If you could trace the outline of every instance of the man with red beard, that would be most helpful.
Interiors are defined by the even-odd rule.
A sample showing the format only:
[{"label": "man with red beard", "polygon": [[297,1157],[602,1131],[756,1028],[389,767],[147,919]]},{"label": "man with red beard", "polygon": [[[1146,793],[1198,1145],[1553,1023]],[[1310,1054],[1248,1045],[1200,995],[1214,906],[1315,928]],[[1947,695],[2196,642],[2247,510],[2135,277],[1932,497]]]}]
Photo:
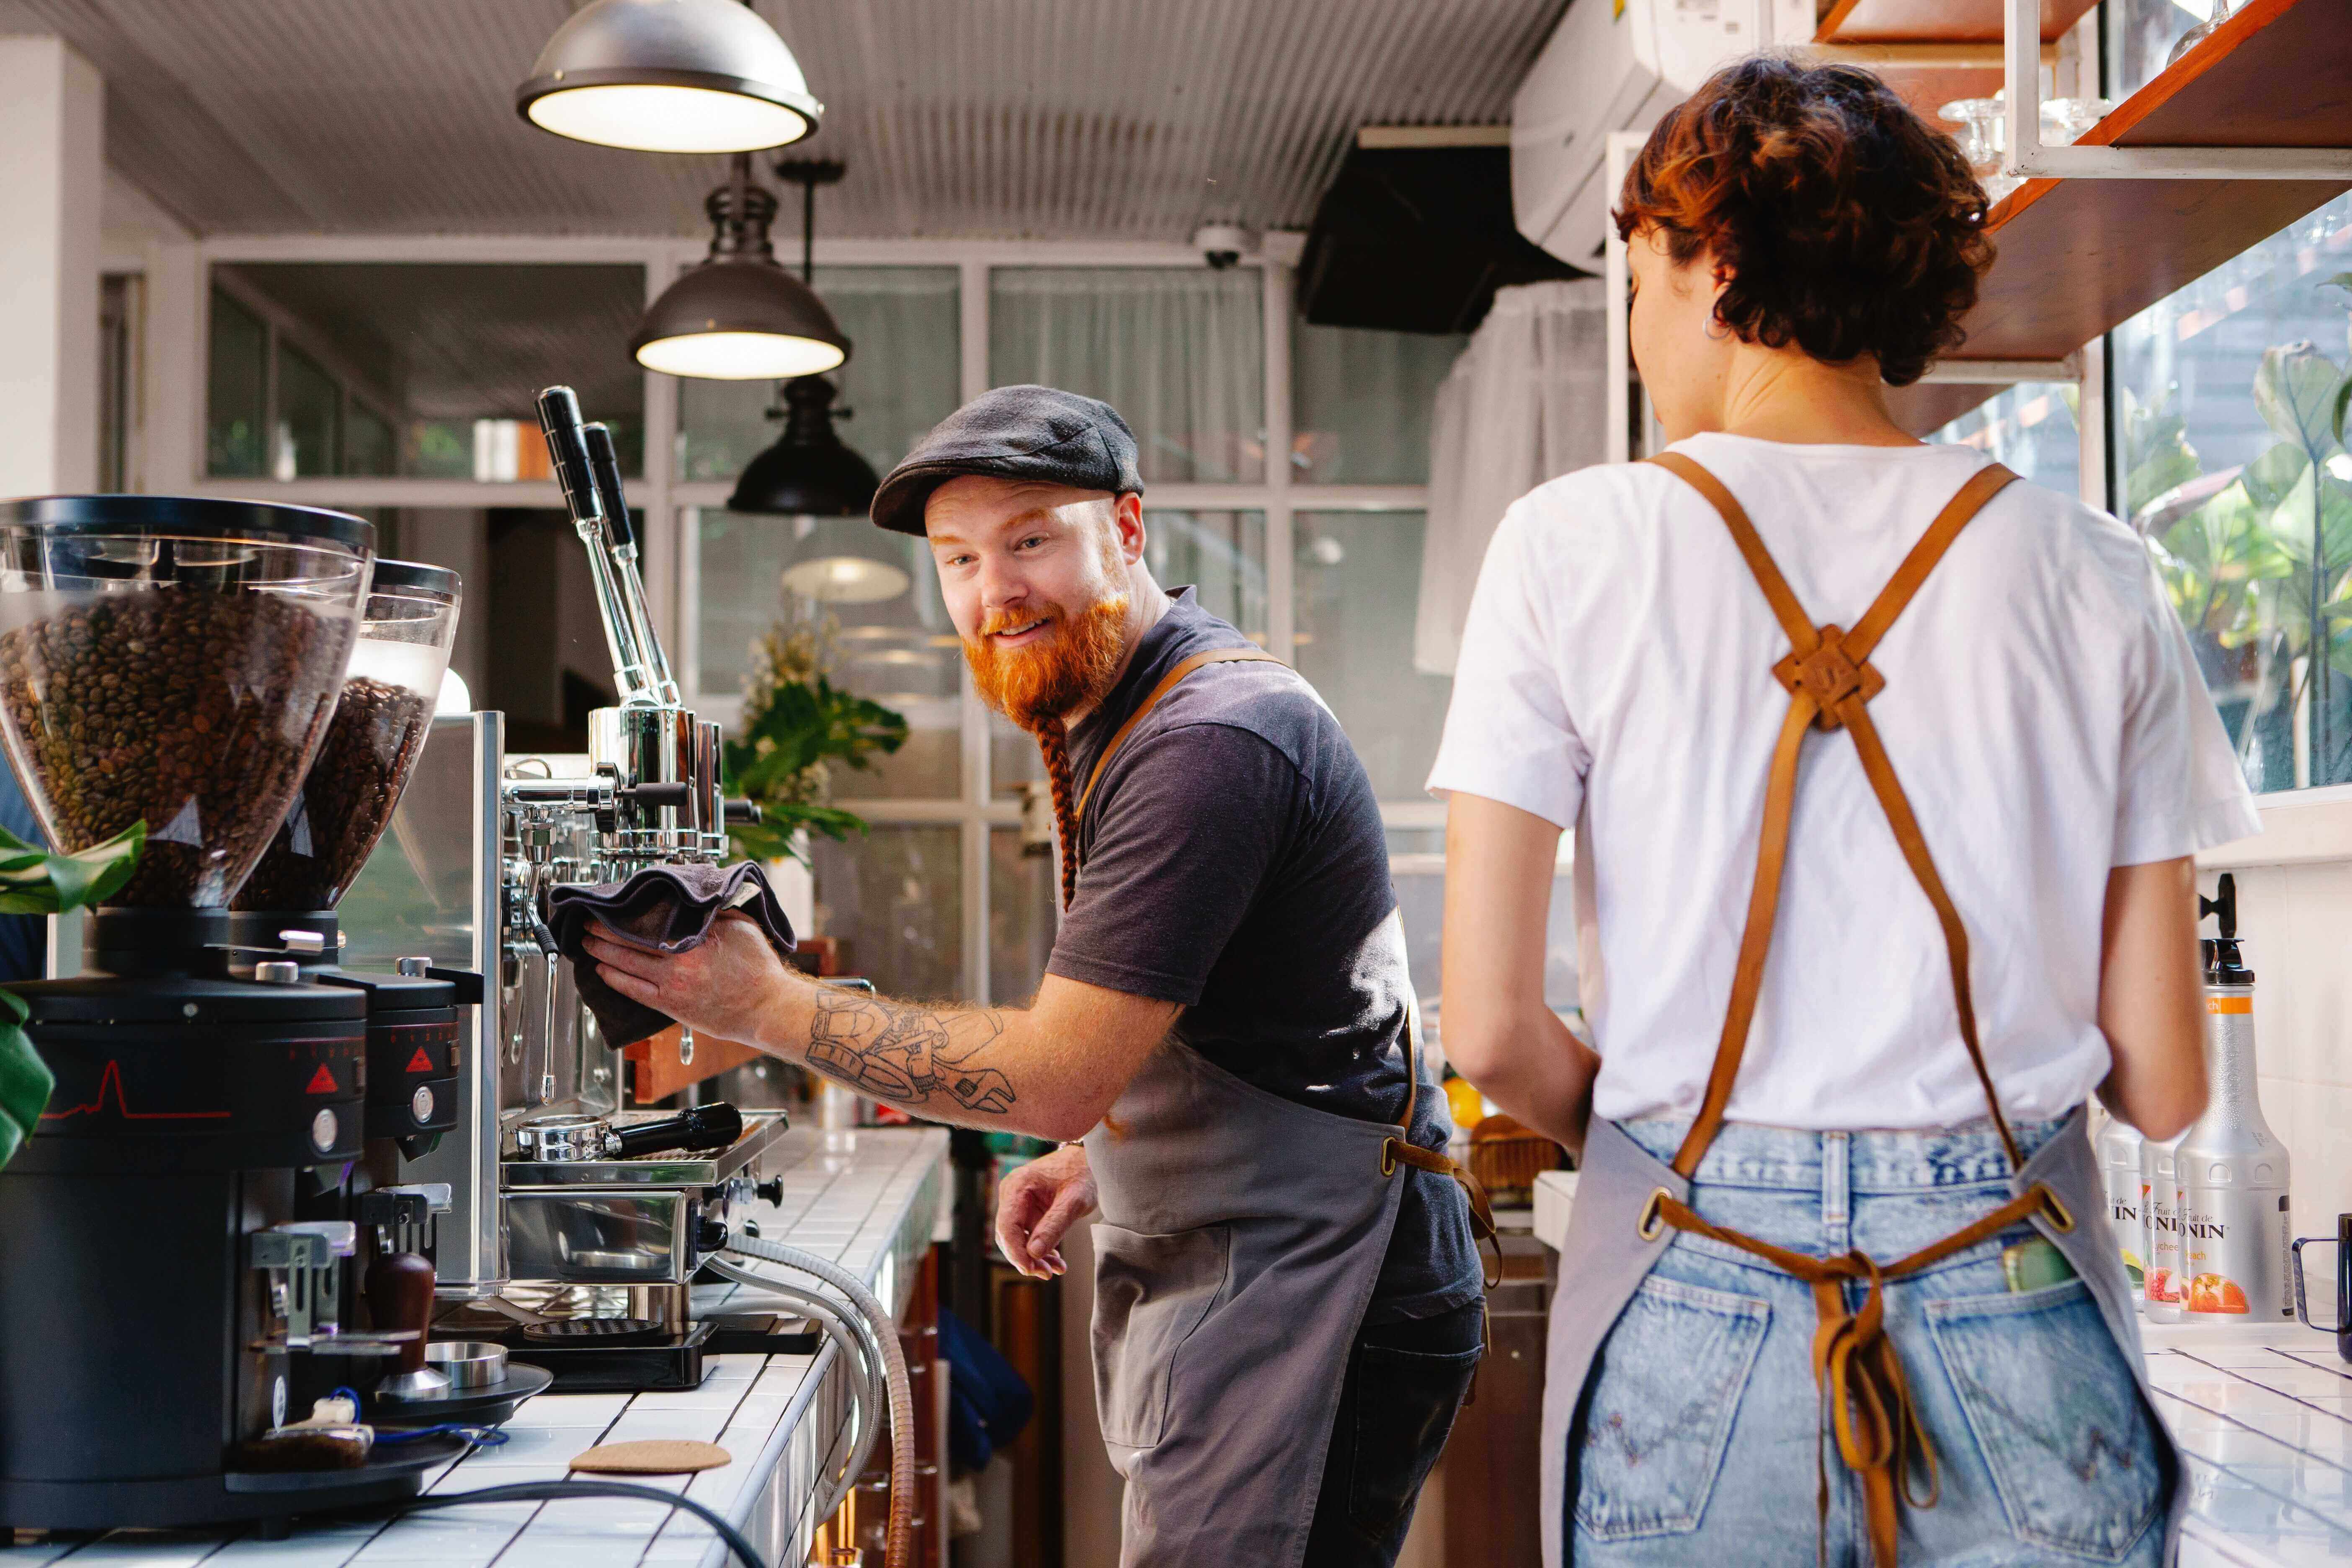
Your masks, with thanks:
[{"label": "man with red beard", "polygon": [[704,1030],[809,1066],[920,1117],[1075,1142],[1009,1175],[1000,1193],[997,1239],[1014,1266],[1035,1279],[1062,1273],[1061,1239],[1098,1206],[1094,1344],[1098,1415],[1114,1465],[1126,1479],[1122,1564],[1166,1568],[1290,1563],[1319,1568],[1391,1564],[1480,1354],[1484,1314],[1466,1182],[1444,1157],[1444,1103],[1423,1064],[1381,818],[1366,774],[1336,721],[1304,679],[1150,572],[1134,436],[1108,405],[1048,387],[989,392],[945,420],[882,484],[872,507],[877,524],[926,537],[981,695],[1039,740],[1055,799],[1065,912],[1038,995],[1024,1009],[915,1004],[821,987],[783,967],[749,921],[729,921],[699,950],[666,957],[593,937],[590,947],[614,988]]}]

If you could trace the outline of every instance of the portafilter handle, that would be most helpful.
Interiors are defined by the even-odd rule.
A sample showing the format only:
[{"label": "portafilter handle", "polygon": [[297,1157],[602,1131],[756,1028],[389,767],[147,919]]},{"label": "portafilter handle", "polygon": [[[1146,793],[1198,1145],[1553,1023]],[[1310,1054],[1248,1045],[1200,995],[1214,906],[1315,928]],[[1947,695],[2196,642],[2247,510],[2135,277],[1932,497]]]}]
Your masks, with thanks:
[{"label": "portafilter handle", "polygon": [[730,1104],[719,1102],[690,1109],[677,1117],[615,1129],[607,1145],[614,1158],[629,1158],[658,1152],[698,1152],[725,1149],[740,1140],[744,1127],[740,1111]]}]

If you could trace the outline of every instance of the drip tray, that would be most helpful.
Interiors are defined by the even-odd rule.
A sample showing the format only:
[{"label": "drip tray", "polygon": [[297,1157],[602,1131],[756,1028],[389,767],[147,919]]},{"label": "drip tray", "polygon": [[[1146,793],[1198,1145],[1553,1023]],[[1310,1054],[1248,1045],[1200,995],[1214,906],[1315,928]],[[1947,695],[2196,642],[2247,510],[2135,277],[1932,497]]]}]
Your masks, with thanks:
[{"label": "drip tray", "polygon": [[[516,1327],[496,1337],[509,1348],[510,1360],[541,1367],[553,1375],[555,1393],[692,1390],[703,1383],[714,1327],[707,1321],[669,1329],[637,1319],[576,1319]],[[606,1322],[625,1325],[616,1336],[606,1335],[592,1326]]]}]

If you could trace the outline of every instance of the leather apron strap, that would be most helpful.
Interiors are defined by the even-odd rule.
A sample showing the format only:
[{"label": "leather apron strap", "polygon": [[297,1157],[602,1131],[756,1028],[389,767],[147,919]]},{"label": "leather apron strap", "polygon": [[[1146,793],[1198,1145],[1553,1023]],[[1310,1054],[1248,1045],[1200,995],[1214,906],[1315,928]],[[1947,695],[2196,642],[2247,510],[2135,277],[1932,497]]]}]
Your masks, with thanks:
[{"label": "leather apron strap", "polygon": [[[1463,1188],[1470,1208],[1475,1240],[1494,1245],[1499,1266],[1499,1245],[1489,1200],[1475,1177],[1444,1153],[1414,1145],[1410,1135],[1417,1105],[1420,1049],[1417,1001],[1408,994],[1407,1102],[1397,1133],[1383,1144],[1381,1173],[1383,1177],[1392,1175],[1399,1163],[1452,1178]],[[1088,775],[1072,816],[1076,830],[1082,835],[1087,806],[1112,758],[1138,726],[1174,688],[1197,670],[1212,664],[1256,662],[1286,663],[1265,650],[1252,647],[1214,649],[1193,654],[1180,661],[1151,689],[1113,734]],[[1064,845],[1064,853],[1084,860],[1079,844]]]},{"label": "leather apron strap", "polygon": [[[2014,1171],[2025,1166],[1983,1057],[1969,984],[1968,938],[1866,707],[1885,684],[1867,658],[1964,527],[2015,475],[1996,463],[1979,470],[1942,510],[1853,629],[1811,622],[1739,504],[1709,471],[1685,455],[1671,452],[1648,459],[1688,482],[1716,508],[1792,646],[1773,674],[1791,694],[1769,773],[1758,860],[1725,1022],[1702,1105],[1671,1165],[1685,1181],[1693,1177],[1724,1120],[1760,992],[1789,847],[1798,764],[1808,731],[1846,729],[1903,856],[1937,917],[1945,939],[1960,1036]],[[1884,1336],[1884,1281],[1921,1270],[2039,1212],[2062,1230],[2072,1230],[2073,1219],[2049,1188],[2038,1184],[1965,1228],[1892,1263],[1881,1265],[1859,1251],[1824,1259],[1801,1254],[1715,1226],[1660,1187],[1643,1208],[1638,1227],[1643,1240],[1654,1240],[1665,1226],[1712,1238],[1761,1258],[1812,1285],[1819,1321],[1814,1351],[1816,1382],[1843,1459],[1860,1479],[1878,1568],[1895,1568],[1897,1493],[1916,1507],[1932,1506],[1937,1492],[1935,1451],[1913,1408],[1898,1355]],[[1828,1500],[1826,1468],[1817,1446],[1818,1504],[1825,1525]],[[1866,1288],[1859,1310],[1847,1308],[1847,1282]],[[1914,1463],[1927,1476],[1925,1495],[1911,1494]]]}]

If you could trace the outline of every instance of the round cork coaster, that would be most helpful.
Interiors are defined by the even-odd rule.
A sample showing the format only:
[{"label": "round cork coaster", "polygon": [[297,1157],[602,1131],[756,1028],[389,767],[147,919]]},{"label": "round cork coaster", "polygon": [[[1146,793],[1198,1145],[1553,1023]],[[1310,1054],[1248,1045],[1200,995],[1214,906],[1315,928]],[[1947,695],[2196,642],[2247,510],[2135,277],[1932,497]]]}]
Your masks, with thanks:
[{"label": "round cork coaster", "polygon": [[571,1458],[568,1468],[576,1472],[659,1475],[689,1473],[725,1467],[732,1462],[731,1455],[724,1448],[708,1442],[676,1440],[645,1440],[604,1444],[587,1450]]}]

